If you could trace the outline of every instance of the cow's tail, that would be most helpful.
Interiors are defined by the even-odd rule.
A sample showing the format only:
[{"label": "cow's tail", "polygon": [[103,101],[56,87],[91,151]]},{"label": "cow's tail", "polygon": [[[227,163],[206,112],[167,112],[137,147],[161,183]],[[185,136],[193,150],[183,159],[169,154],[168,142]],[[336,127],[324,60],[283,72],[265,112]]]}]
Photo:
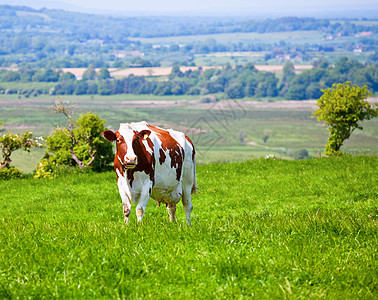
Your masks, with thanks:
[{"label": "cow's tail", "polygon": [[193,174],[194,172],[193,176],[194,176],[193,180],[193,184],[191,192],[191,194],[195,194],[198,189],[197,185],[196,174],[196,157],[194,154],[193,163]]}]

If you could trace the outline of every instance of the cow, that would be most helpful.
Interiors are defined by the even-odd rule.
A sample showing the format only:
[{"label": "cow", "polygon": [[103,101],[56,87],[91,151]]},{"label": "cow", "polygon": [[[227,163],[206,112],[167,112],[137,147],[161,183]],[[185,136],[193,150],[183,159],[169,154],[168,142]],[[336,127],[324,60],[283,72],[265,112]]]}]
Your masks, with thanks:
[{"label": "cow", "polygon": [[105,130],[102,135],[110,142],[116,141],[116,149],[114,161],[114,169],[117,176],[117,182],[119,193],[122,199],[124,219],[127,224],[131,210],[131,203],[137,204],[136,213],[138,222],[142,220],[150,197],[159,203],[166,204],[171,222],[175,221],[176,204],[182,199],[183,206],[186,214],[187,224],[191,225],[191,212],[193,208],[191,196],[196,190],[196,157],[194,145],[188,136],[181,132],[171,129],[165,130],[142,121],[134,123],[121,123],[118,131]]}]

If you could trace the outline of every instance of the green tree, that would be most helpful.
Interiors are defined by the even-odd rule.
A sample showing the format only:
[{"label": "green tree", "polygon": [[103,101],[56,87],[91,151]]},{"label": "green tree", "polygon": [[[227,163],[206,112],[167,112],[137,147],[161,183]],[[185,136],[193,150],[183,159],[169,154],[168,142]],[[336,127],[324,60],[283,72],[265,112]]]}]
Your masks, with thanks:
[{"label": "green tree", "polygon": [[245,96],[244,91],[245,90],[242,83],[238,82],[231,84],[225,91],[227,96],[232,99],[239,99],[244,97]]},{"label": "green tree", "polygon": [[255,90],[255,95],[259,97],[273,97],[277,96],[278,92],[278,90],[277,86],[278,80],[273,73],[269,72],[258,72],[256,78],[258,82],[258,84]]},{"label": "green tree", "polygon": [[370,104],[366,99],[371,95],[366,86],[360,87],[356,85],[352,86],[350,82],[343,83],[335,84],[330,89],[322,90],[323,94],[318,100],[317,103],[318,108],[313,114],[318,120],[323,122],[327,126],[330,133],[328,141],[325,150],[325,155],[341,155],[341,150],[340,149],[344,141],[349,138],[352,132],[356,129],[362,130],[364,128],[359,124],[364,120],[368,120],[378,115],[378,108]]},{"label": "green tree", "polygon": [[184,75],[183,71],[182,73],[179,66],[178,65],[174,65],[176,66],[173,66],[171,72],[169,76],[169,80],[170,78],[171,80],[177,77],[183,77]]},{"label": "green tree", "polygon": [[66,72],[64,73],[60,76],[59,81],[75,81],[76,79],[75,75],[69,72]]},{"label": "green tree", "polygon": [[289,88],[289,84],[291,80],[295,77],[295,70],[294,66],[292,62],[286,62],[283,68],[283,76],[281,82],[279,94],[280,96],[284,96],[287,92]]},{"label": "green tree", "polygon": [[25,151],[30,152],[31,147],[41,147],[42,145],[37,141],[33,138],[33,134],[29,131],[25,131],[24,133],[20,134],[5,133],[0,136],[0,146],[2,154],[0,165],[0,169],[9,168],[11,162],[12,162],[11,158],[11,154],[15,151],[21,149]]},{"label": "green tree", "polygon": [[59,72],[56,71],[52,69],[41,69],[33,75],[32,79],[33,81],[42,82],[56,82],[58,81],[60,76]]},{"label": "green tree", "polygon": [[320,84],[316,82],[314,82],[307,86],[306,89],[305,93],[306,95],[306,99],[318,99],[320,96],[321,98],[322,93]]},{"label": "green tree", "polygon": [[305,159],[309,158],[309,154],[307,150],[305,149],[301,149],[294,151],[293,156],[293,157],[298,160]]},{"label": "green tree", "polygon": [[110,73],[106,67],[103,67],[99,70],[98,79],[109,79],[111,77],[110,74]]},{"label": "green tree", "polygon": [[83,74],[82,79],[85,80],[95,80],[97,76],[95,69],[91,66],[89,66]]},{"label": "green tree", "polygon": [[112,144],[102,138],[102,133],[105,129],[104,124],[106,121],[101,119],[96,115],[89,113],[81,115],[79,119],[75,121],[73,117],[75,105],[65,105],[61,98],[55,103],[54,112],[63,114],[67,119],[67,124],[65,128],[59,128],[55,129],[52,135],[47,138],[47,147],[46,156],[53,164],[60,165],[73,166],[77,165],[82,169],[90,166],[94,169],[99,171],[109,165],[113,161]]}]

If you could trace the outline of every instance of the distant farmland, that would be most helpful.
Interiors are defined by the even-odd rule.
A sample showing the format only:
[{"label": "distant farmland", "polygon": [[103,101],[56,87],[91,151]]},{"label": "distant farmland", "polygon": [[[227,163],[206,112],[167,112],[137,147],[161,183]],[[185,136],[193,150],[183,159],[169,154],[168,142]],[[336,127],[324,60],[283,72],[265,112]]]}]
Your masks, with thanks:
[{"label": "distant farmland", "polygon": [[[172,67],[143,67],[141,68],[128,68],[124,69],[114,68],[108,68],[108,70],[113,77],[126,77],[130,75],[139,76],[167,76],[171,73]],[[276,73],[280,73],[283,69],[283,65],[255,65],[255,68],[260,71],[264,71]],[[81,78],[87,68],[62,68],[63,72],[69,72],[73,74],[78,78]],[[314,67],[311,65],[295,65],[295,70],[298,72],[309,69]],[[180,69],[183,72],[190,70],[194,71],[199,69],[201,67],[195,66],[181,66]],[[218,69],[222,68],[222,66],[202,66],[203,71],[204,70],[217,68]],[[100,69],[96,69],[97,73]]]}]

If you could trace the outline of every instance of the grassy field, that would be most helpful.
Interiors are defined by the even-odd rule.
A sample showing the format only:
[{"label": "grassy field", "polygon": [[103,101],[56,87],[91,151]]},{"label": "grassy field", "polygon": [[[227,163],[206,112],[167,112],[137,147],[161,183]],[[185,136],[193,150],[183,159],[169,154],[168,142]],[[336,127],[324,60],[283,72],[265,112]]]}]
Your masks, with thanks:
[{"label": "grassy field", "polygon": [[[131,122],[144,120],[152,124],[166,128],[173,128],[187,133],[193,140],[197,148],[198,162],[202,164],[217,162],[241,161],[272,154],[278,157],[292,159],[295,151],[306,149],[311,156],[317,156],[319,149],[322,153],[328,137],[328,131],[317,121],[311,117],[311,113],[316,109],[315,101],[272,101],[268,99],[248,99],[240,101],[225,100],[213,103],[205,103],[201,96],[167,96],[137,95],[89,96],[65,96],[64,100],[78,103],[78,113],[92,112],[98,114],[100,118],[107,120],[106,126],[117,131],[120,122]],[[4,122],[5,128],[14,132],[30,130],[37,136],[50,134],[56,125],[65,126],[65,119],[52,113],[50,109],[55,99],[48,96],[41,96],[34,98],[19,98],[14,95],[0,95],[0,120]],[[363,123],[364,130],[354,132],[342,149],[345,153],[363,153],[375,155],[378,153],[378,120],[374,119]],[[37,149],[28,154],[21,151],[15,152],[12,158],[15,166],[26,172],[32,172],[43,155],[44,149]],[[268,135],[268,140],[264,144],[263,137]],[[376,98],[370,101],[377,102]]]},{"label": "grassy field", "polygon": [[197,299],[282,298],[375,299],[378,291],[377,265],[377,179],[378,161],[376,157],[361,156],[294,161],[263,159],[239,163],[198,166],[198,183],[200,191],[193,199],[194,208],[192,216],[193,226],[186,226],[183,208],[179,205],[177,211],[178,221],[170,225],[165,207],[159,207],[151,200],[142,223],[136,224],[135,204],[129,226],[123,224],[122,208],[113,172],[98,174],[72,174],[52,180],[25,179],[0,182],[0,298],[60,298]]},{"label": "grassy field", "polygon": [[291,31],[287,32],[259,33],[227,33],[217,34],[197,35],[179,36],[151,38],[129,38],[132,40],[139,41],[143,43],[157,44],[159,45],[187,43],[202,42],[213,39],[220,43],[227,43],[232,41],[234,43],[240,42],[269,43],[277,43],[283,40],[287,43],[303,44],[308,42],[315,43],[322,43],[323,38],[321,32],[315,31]]},{"label": "grassy field", "polygon": [[51,88],[55,86],[57,84],[54,82],[0,82],[0,89],[8,90],[6,89],[13,90],[11,89],[19,90],[26,89],[24,90],[38,89],[43,90],[48,92]]}]

